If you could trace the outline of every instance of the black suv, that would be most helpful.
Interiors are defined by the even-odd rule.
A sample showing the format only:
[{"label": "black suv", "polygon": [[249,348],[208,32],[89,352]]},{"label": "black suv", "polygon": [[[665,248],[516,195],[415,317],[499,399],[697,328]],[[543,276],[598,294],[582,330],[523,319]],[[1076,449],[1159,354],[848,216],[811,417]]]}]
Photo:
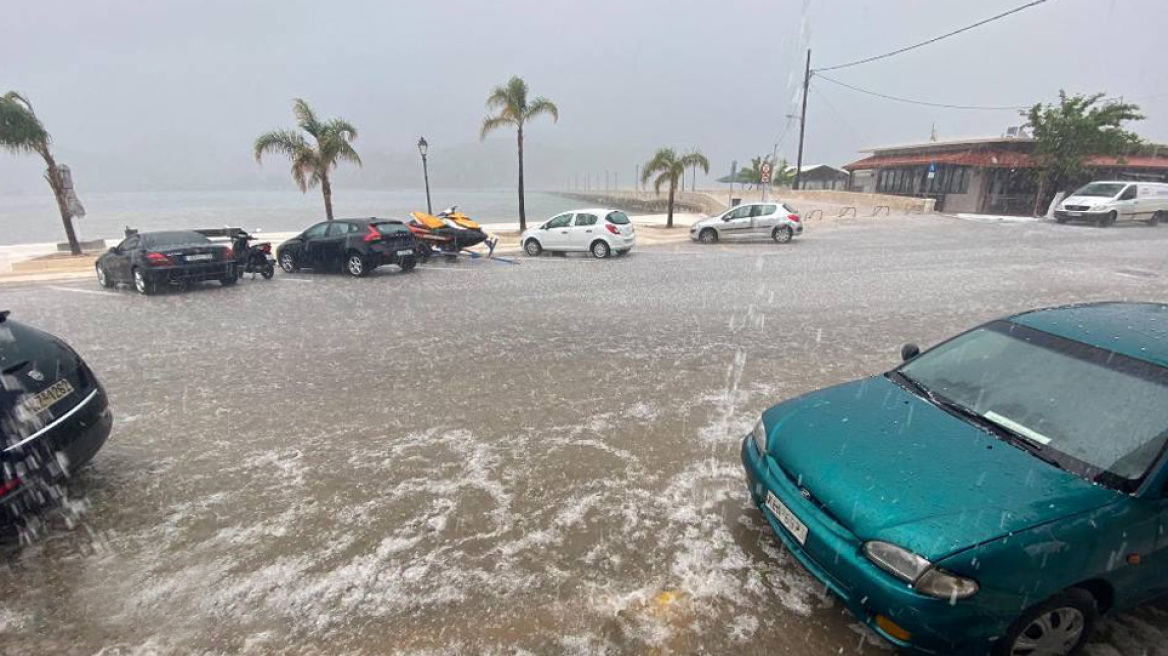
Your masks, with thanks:
[{"label": "black suv", "polygon": [[277,259],[284,272],[295,272],[303,268],[318,270],[339,268],[355,277],[364,276],[377,267],[386,264],[398,264],[404,272],[412,270],[417,264],[417,243],[408,227],[400,221],[384,219],[369,218],[365,219],[342,219],[323,222],[312,226],[297,236],[281,244],[277,250]]}]

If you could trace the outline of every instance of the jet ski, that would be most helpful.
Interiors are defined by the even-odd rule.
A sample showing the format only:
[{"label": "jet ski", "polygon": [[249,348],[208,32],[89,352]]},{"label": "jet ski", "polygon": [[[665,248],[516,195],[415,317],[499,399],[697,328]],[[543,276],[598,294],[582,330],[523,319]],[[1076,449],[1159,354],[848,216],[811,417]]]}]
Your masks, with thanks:
[{"label": "jet ski", "polygon": [[468,216],[457,211],[457,206],[453,206],[435,215],[419,212],[412,212],[413,219],[407,226],[427,251],[424,257],[436,251],[454,255],[459,251],[479,244],[487,240],[487,236],[479,224]]}]

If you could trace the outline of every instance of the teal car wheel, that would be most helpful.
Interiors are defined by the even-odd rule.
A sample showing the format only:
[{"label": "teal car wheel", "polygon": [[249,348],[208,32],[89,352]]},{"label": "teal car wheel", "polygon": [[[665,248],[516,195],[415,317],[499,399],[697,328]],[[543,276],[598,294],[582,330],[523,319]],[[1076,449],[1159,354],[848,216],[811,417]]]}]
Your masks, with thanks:
[{"label": "teal car wheel", "polygon": [[1098,618],[1098,609],[1094,598],[1084,590],[1072,589],[1033,608],[1018,619],[1001,642],[1002,646],[998,653],[1003,656],[1072,656],[1079,653],[1093,632]]}]

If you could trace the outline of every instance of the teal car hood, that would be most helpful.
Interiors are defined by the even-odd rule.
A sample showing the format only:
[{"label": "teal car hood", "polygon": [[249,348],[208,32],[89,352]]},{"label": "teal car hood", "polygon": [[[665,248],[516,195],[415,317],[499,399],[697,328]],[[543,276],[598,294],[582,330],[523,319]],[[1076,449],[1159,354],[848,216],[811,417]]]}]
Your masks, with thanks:
[{"label": "teal car hood", "polygon": [[860,540],[884,540],[910,550],[934,562],[957,551],[1061,518],[1095,509],[1124,498],[1120,493],[1091,483],[1051,465],[915,395],[881,375],[815,392],[771,408],[763,414],[770,439],[768,451],[790,478]]}]

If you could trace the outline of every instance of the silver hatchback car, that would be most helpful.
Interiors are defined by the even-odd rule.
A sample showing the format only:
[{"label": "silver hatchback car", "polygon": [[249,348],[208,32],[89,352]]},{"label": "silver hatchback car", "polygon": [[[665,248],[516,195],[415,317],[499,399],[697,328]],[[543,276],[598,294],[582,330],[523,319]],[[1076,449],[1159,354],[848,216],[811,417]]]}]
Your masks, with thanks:
[{"label": "silver hatchback car", "polygon": [[736,239],[769,237],[778,243],[789,243],[794,236],[802,234],[803,225],[797,211],[780,201],[746,203],[734,207],[721,214],[694,223],[690,231],[691,239],[707,243],[712,243],[725,239]]}]

